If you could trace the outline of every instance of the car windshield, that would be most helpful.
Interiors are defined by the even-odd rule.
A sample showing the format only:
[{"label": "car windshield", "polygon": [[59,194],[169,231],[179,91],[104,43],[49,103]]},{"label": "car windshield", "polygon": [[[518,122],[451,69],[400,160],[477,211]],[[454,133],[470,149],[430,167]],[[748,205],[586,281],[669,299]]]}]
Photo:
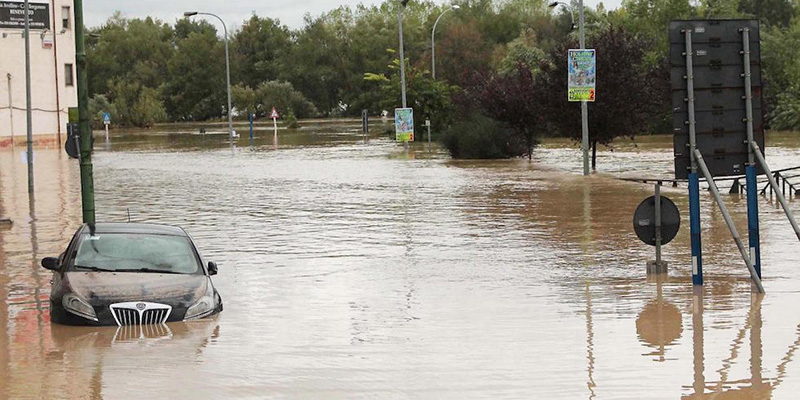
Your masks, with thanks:
[{"label": "car windshield", "polygon": [[199,272],[199,263],[188,238],[177,236],[141,234],[114,234],[82,235],[74,264],[74,268],[98,271],[173,273],[191,274]]}]

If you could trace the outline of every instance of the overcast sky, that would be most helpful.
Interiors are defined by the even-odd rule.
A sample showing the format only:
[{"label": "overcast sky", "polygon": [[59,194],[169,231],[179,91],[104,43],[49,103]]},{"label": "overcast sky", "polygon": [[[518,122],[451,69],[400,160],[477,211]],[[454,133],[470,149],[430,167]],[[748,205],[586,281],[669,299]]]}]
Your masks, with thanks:
[{"label": "overcast sky", "polygon": [[[184,11],[194,10],[207,12],[216,14],[225,20],[231,30],[239,27],[254,12],[261,16],[279,19],[283,23],[292,28],[302,28],[304,15],[310,13],[313,17],[342,5],[354,6],[360,3],[369,5],[382,3],[380,0],[290,0],[272,1],[254,0],[250,1],[234,0],[83,0],[85,24],[90,27],[95,27],[101,25],[116,11],[121,11],[124,16],[130,18],[140,18],[151,16],[160,19],[165,22],[173,23],[177,18],[181,18]],[[607,9],[618,8],[621,0],[605,0],[604,4]],[[601,0],[586,0],[585,4],[594,8]]]}]

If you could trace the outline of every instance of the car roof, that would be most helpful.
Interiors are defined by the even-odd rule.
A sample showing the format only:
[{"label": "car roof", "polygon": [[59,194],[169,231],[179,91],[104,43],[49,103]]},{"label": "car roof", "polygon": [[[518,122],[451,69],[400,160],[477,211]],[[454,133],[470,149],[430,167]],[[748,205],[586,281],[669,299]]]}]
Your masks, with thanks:
[{"label": "car roof", "polygon": [[96,234],[125,233],[134,234],[145,234],[166,235],[188,237],[187,233],[182,228],[174,226],[157,224],[133,223],[97,223],[93,224],[85,224],[83,228],[84,232],[92,232]]}]

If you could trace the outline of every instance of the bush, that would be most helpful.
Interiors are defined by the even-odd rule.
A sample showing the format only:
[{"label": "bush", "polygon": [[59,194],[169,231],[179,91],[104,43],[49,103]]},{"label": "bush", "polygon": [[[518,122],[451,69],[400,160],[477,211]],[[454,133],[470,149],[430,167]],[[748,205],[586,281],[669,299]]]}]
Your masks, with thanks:
[{"label": "bush", "polygon": [[116,123],[118,115],[115,108],[104,95],[97,94],[89,100],[89,107],[90,123],[93,129],[103,129],[104,125],[103,121],[104,113],[108,112],[111,116],[112,123]]},{"label": "bush", "polygon": [[445,147],[453,158],[462,159],[494,159],[520,157],[526,153],[525,147],[514,134],[513,130],[497,120],[481,115],[473,115],[469,117],[460,119],[444,132],[440,141]]},{"label": "bush", "polygon": [[297,119],[292,111],[290,110],[287,115],[286,120],[286,127],[290,129],[296,129],[300,128],[300,126]]}]

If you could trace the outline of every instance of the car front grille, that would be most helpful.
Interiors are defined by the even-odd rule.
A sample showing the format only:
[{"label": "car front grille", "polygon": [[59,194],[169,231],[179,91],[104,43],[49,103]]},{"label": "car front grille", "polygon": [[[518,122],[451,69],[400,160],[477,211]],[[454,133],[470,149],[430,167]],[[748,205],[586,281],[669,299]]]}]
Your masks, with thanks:
[{"label": "car front grille", "polygon": [[139,325],[162,324],[166,322],[171,312],[171,306],[156,303],[140,302],[129,302],[125,303],[118,303],[109,305],[115,320],[119,326]]}]

